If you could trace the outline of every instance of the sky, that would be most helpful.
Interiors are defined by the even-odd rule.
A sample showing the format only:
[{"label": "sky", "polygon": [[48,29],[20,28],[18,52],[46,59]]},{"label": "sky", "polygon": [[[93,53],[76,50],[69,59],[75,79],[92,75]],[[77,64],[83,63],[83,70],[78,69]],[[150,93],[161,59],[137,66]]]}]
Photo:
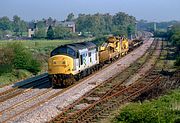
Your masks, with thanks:
[{"label": "sky", "polygon": [[58,20],[64,20],[67,16],[69,13],[73,12],[76,16],[80,13],[90,14],[99,13],[109,13],[113,15],[114,14],[118,12],[124,12],[135,17],[138,20],[142,19],[150,21],[154,21],[158,22],[161,21],[180,20],[180,0],[0,0],[0,17],[5,16],[7,16],[12,19],[13,15],[17,15],[21,17],[23,19],[27,21],[35,20],[39,20],[39,19],[51,17]]}]

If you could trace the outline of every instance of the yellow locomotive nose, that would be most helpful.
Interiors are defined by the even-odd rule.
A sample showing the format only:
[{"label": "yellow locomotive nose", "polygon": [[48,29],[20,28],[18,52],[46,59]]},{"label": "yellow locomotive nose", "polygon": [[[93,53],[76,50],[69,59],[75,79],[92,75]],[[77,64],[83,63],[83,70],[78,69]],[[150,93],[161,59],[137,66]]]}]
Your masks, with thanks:
[{"label": "yellow locomotive nose", "polygon": [[71,74],[73,69],[73,59],[71,57],[63,55],[56,55],[48,59],[48,73],[51,74]]}]

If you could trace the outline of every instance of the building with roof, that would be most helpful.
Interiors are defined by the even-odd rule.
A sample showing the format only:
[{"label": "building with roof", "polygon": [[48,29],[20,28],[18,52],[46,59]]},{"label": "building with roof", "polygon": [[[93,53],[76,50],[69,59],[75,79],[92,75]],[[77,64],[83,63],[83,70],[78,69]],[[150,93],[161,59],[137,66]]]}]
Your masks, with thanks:
[{"label": "building with roof", "polygon": [[29,23],[28,32],[28,37],[31,38],[32,38],[35,33],[35,31],[37,28],[36,23],[32,22],[34,23]]},{"label": "building with roof", "polygon": [[[72,22],[62,21],[53,20],[50,18],[46,20],[43,20],[44,24],[46,28],[46,32],[49,26],[55,27],[59,25],[63,26],[64,27],[69,28],[71,32],[75,33],[76,27],[75,29],[76,25],[75,27],[75,22],[70,21]],[[31,22],[29,23],[28,32],[28,37],[31,38],[34,36],[36,30],[38,30],[37,23],[39,22]]]}]

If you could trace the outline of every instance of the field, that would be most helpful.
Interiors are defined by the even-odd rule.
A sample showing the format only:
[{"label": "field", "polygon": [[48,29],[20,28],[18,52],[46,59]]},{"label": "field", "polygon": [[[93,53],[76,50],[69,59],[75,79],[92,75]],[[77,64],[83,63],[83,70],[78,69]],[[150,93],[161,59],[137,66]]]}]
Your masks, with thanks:
[{"label": "field", "polygon": [[[43,73],[47,71],[47,61],[49,57],[50,52],[56,47],[62,45],[67,44],[80,42],[93,40],[90,38],[85,38],[87,39],[71,40],[16,40],[18,41],[12,40],[0,40],[0,48],[1,48],[7,45],[15,42],[19,42],[32,52],[33,56],[39,60],[42,65],[41,72],[39,72],[39,74]],[[7,84],[27,78],[32,76],[32,74],[24,70],[15,70],[17,71],[12,71],[12,73],[7,73],[0,75],[0,86]]]},{"label": "field", "polygon": [[81,39],[79,40],[16,40],[18,41],[12,40],[0,40],[0,47],[4,46],[9,43],[17,42],[21,42],[21,43],[29,48],[37,49],[41,48],[50,47],[57,47],[55,46],[66,44],[80,42],[90,40],[92,39]]}]

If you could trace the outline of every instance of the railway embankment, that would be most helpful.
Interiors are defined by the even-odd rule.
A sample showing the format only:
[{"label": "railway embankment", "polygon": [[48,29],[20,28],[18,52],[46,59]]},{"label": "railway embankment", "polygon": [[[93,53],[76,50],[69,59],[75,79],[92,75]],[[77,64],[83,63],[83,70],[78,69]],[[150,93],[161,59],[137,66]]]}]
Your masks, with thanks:
[{"label": "railway embankment", "polygon": [[155,69],[157,71],[161,74],[162,81],[157,85],[153,88],[144,92],[141,94],[130,103],[122,107],[123,106],[120,107],[116,110],[112,112],[111,111],[111,115],[103,120],[99,121],[101,123],[120,122],[124,122],[126,119],[126,122],[137,122],[135,121],[150,122],[153,118],[153,122],[179,122],[180,114],[179,116],[180,107],[179,109],[180,101],[180,97],[179,93],[180,89],[180,72],[177,67],[174,66],[175,59],[173,58],[175,51],[173,46],[167,44],[167,41],[163,41],[163,45],[161,54],[159,59],[156,64]]},{"label": "railway embankment", "polygon": [[115,62],[111,65],[93,75],[82,81],[78,84],[58,95],[57,96],[38,107],[33,109],[30,111],[25,112],[16,118],[12,119],[11,120],[11,121],[24,122],[46,122],[52,118],[53,117],[54,117],[61,112],[62,112],[62,109],[71,104],[76,100],[78,99],[86,93],[90,91],[92,89],[104,82],[118,73],[119,73],[126,69],[127,68],[134,62],[139,58],[148,50],[151,45],[153,41],[153,39],[149,39],[151,40],[146,40],[143,45],[138,48],[129,54],[119,60]]}]

